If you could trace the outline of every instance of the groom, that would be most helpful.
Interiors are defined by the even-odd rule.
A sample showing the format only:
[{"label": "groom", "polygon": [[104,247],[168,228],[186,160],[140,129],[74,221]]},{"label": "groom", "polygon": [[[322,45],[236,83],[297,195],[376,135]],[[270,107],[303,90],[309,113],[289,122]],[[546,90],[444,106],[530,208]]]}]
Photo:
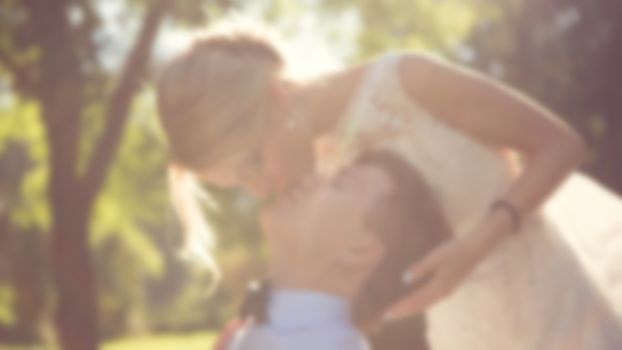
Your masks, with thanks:
[{"label": "groom", "polygon": [[[225,348],[231,350],[362,350],[370,348],[361,333],[375,330],[386,308],[417,286],[404,286],[401,276],[408,266],[451,234],[451,229],[432,193],[420,175],[405,161],[395,154],[382,150],[361,156],[351,167],[329,180],[316,178],[308,181],[262,210],[260,222],[271,250],[269,282],[258,289],[246,308],[245,326],[237,330]],[[420,349],[415,344],[391,344],[391,349],[401,348]],[[418,339],[423,339],[421,323],[411,331],[419,334]]]}]

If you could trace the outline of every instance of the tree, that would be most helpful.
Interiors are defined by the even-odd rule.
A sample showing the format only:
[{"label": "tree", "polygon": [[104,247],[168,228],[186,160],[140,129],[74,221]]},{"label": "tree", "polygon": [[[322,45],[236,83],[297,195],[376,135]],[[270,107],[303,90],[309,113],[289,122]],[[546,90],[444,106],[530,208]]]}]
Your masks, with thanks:
[{"label": "tree", "polygon": [[[103,183],[107,169],[114,156],[133,97],[140,87],[140,81],[146,71],[153,42],[165,12],[167,2],[162,0],[152,2],[146,12],[134,46],[127,58],[124,68],[110,93],[106,94],[105,115],[102,131],[89,156],[82,160],[80,152],[83,114],[87,103],[105,96],[102,89],[89,90],[90,86],[102,81],[104,77],[97,64],[92,36],[98,22],[91,2],[66,0],[50,1],[27,0],[20,3],[6,0],[1,5],[23,19],[2,25],[3,33],[6,39],[0,59],[4,67],[11,75],[15,90],[20,94],[38,101],[49,147],[49,163],[48,191],[51,219],[50,259],[57,296],[55,321],[60,344],[66,349],[96,349],[98,341],[96,314],[96,291],[88,244],[88,225],[95,198]],[[81,11],[86,19],[79,26],[71,25],[69,11]]]},{"label": "tree", "polygon": [[557,0],[544,3],[525,1],[497,5],[497,16],[479,25],[472,33],[468,41],[478,55],[472,64],[486,71],[492,66],[501,67],[503,73],[501,78],[527,92],[554,109],[579,130],[586,139],[592,151],[586,169],[618,193],[622,193],[622,121],[622,96],[621,89],[622,67],[619,63],[622,59],[622,26],[619,19],[622,14],[622,6],[618,1],[601,0],[590,2]]}]

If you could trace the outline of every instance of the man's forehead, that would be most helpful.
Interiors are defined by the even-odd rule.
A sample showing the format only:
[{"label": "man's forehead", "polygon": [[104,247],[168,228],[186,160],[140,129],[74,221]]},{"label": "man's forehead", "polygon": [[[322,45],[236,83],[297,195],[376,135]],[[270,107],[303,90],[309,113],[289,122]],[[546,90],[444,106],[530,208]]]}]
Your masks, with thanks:
[{"label": "man's forehead", "polygon": [[387,170],[380,165],[364,163],[362,164],[352,164],[342,169],[337,176],[348,181],[353,181],[358,188],[373,196],[390,193],[393,189],[394,183]]}]

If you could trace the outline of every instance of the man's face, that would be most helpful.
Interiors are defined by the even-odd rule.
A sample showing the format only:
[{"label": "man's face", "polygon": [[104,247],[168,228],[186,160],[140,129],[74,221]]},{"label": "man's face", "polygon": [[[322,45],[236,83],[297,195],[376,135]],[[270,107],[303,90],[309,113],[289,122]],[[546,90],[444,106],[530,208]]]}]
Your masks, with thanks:
[{"label": "man's face", "polygon": [[381,167],[364,164],[353,166],[339,173],[331,179],[316,177],[308,179],[297,188],[276,200],[273,204],[262,211],[260,221],[263,229],[274,245],[280,246],[291,252],[315,257],[333,253],[337,254],[363,235],[374,235],[365,223],[365,217],[392,189],[393,185],[389,176]]}]

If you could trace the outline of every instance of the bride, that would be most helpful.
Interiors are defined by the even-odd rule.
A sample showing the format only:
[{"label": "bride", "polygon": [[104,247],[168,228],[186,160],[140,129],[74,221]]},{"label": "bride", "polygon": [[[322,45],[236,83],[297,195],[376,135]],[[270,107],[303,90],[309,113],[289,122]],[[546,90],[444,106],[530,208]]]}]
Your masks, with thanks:
[{"label": "bride", "polygon": [[[276,46],[254,30],[234,29],[215,31],[194,43],[165,67],[158,84],[158,111],[171,148],[171,187],[177,209],[186,226],[188,246],[194,250],[207,239],[188,182],[195,178],[221,186],[242,186],[260,198],[269,198],[296,184],[304,175],[317,171],[333,173],[366,149],[389,149],[405,157],[422,175],[434,191],[456,237],[435,250],[409,270],[405,283],[427,278],[427,283],[392,309],[391,317],[428,310],[428,340],[432,349],[600,349],[612,349],[605,339],[589,333],[600,297],[622,316],[622,260],[622,200],[589,178],[575,171],[586,151],[580,137],[556,115],[534,101],[504,85],[438,59],[418,53],[390,53],[370,62],[302,83],[285,75],[285,62]],[[595,284],[585,288],[579,277],[587,274]],[[569,289],[584,297],[577,300],[567,297]],[[524,161],[520,163],[512,156],[519,155]]]}]

